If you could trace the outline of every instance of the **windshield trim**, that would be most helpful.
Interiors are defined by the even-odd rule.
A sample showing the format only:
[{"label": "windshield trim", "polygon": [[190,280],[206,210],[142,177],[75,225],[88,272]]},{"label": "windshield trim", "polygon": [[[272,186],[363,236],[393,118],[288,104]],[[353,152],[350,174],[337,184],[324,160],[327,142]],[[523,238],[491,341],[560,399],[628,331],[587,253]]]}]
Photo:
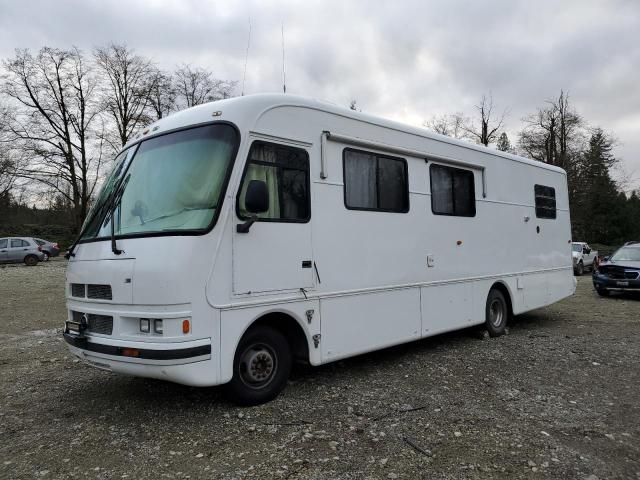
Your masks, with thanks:
[{"label": "windshield trim", "polygon": [[[205,126],[220,124],[231,126],[235,131],[237,138],[233,149],[231,155],[230,163],[223,181],[217,205],[221,207],[228,187],[235,164],[238,152],[241,144],[242,138],[239,128],[233,122],[222,120],[204,122],[176,128],[158,133],[154,135],[145,136],[134,142],[128,144],[120,150],[116,156],[129,149],[137,146],[144,141],[162,136]],[[122,239],[171,236],[198,236],[205,235],[211,232],[217,223],[222,208],[216,208],[212,219],[209,225],[203,229],[192,229],[136,233],[116,235],[113,237],[117,240]],[[77,245],[102,241],[111,241],[111,235],[84,239],[79,240]],[[130,168],[135,159],[135,154],[126,169],[122,174],[124,179]]]}]

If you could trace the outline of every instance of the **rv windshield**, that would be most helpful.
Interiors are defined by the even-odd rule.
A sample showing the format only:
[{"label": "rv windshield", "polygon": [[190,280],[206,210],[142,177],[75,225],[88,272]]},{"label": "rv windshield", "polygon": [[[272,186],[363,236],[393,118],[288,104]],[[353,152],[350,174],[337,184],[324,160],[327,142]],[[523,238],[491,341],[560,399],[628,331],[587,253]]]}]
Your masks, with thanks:
[{"label": "rv windshield", "polygon": [[132,147],[117,157],[115,166],[87,219],[82,239],[102,238],[110,235],[111,207],[115,199],[115,236],[160,233],[178,231],[203,231],[210,227],[223,194],[223,190],[233,160],[232,156],[238,143],[238,137],[234,128],[225,124],[215,124],[179,131],[145,140],[136,148]]}]

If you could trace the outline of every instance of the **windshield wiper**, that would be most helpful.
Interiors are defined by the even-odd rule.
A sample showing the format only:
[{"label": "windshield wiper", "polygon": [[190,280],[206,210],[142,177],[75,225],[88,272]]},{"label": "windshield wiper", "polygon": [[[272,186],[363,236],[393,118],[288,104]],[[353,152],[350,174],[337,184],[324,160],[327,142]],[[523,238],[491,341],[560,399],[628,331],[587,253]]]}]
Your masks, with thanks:
[{"label": "windshield wiper", "polygon": [[111,246],[112,252],[116,255],[121,255],[124,251],[117,248],[115,237],[115,211],[117,206],[121,199],[127,184],[131,176],[130,173],[122,182],[118,187],[114,195],[113,200],[110,204],[111,227],[110,232]]},{"label": "windshield wiper", "polygon": [[107,210],[107,206],[111,204],[110,202],[105,202],[90,218],[86,220],[85,224],[85,228],[82,229],[65,255],[66,260],[72,258],[70,257],[75,257],[74,249],[78,244],[85,232],[88,227],[92,222],[94,218],[101,217],[103,213]]},{"label": "windshield wiper", "polygon": [[215,209],[218,206],[216,205],[212,206],[192,207],[186,207],[178,211],[163,215],[146,220],[144,223],[148,224],[154,221],[164,219],[171,217],[176,216],[188,211],[203,210]]}]

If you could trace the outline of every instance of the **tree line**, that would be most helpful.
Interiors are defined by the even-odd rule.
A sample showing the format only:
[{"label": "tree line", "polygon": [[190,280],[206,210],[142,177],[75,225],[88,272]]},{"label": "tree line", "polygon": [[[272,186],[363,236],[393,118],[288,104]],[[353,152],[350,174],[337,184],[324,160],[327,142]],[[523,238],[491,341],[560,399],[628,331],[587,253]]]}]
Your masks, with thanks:
[{"label": "tree line", "polygon": [[[189,64],[178,65],[173,71],[164,71],[151,59],[137,53],[126,45],[113,43],[85,52],[77,48],[63,49],[44,47],[36,53],[19,48],[13,57],[4,60],[0,72],[0,228],[7,224],[20,225],[20,219],[43,218],[25,206],[24,188],[36,186],[28,197],[33,200],[33,191],[40,195],[52,222],[76,232],[84,220],[97,187],[115,153],[145,126],[178,110],[235,95],[237,81],[217,79],[211,71]],[[534,112],[524,117],[514,144],[504,129],[509,110],[497,110],[491,95],[483,95],[470,116],[460,112],[432,117],[424,125],[432,131],[534,159],[566,169],[568,179],[573,238],[594,243],[614,245],[628,239],[640,239],[640,192],[624,193],[623,185],[613,180],[612,171],[619,162],[611,152],[616,140],[601,128],[592,126],[576,111],[565,92],[561,91],[558,97],[546,101]],[[354,99],[349,106],[354,110],[361,110]]]},{"label": "tree line", "polygon": [[425,127],[437,133],[473,142],[563,168],[567,172],[572,230],[574,240],[607,245],[617,245],[628,240],[640,240],[640,191],[636,190],[627,195],[624,190],[624,179],[616,183],[611,173],[620,161],[612,154],[615,138],[600,127],[593,127],[575,110],[566,92],[562,91],[557,97],[547,101],[535,111],[522,119],[522,126],[517,135],[516,143],[512,144],[504,127],[507,110],[497,113],[491,96],[482,96],[473,116],[467,116],[460,112],[432,117],[424,123]]},{"label": "tree line", "polygon": [[0,212],[0,221],[9,219],[8,209],[17,202],[19,186],[38,184],[37,191],[52,200],[52,209],[63,205],[69,221],[77,231],[85,218],[97,186],[114,154],[145,126],[181,109],[232,96],[238,82],[216,78],[211,71],[189,64],[180,64],[171,72],[165,71],[149,58],[140,55],[125,45],[112,43],[87,53],[77,48],[65,49],[44,47],[34,54],[29,49],[17,49],[14,57],[3,60],[0,75],[0,197],[5,213]]}]

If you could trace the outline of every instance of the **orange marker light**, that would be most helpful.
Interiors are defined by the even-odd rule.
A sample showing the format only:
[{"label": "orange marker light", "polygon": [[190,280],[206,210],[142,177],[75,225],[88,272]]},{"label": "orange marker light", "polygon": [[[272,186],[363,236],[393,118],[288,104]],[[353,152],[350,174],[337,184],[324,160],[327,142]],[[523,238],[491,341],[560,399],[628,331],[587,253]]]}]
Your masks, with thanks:
[{"label": "orange marker light", "polygon": [[122,351],[121,350],[123,356],[133,357],[137,357],[139,356],[139,352],[137,349],[127,348],[123,348]]},{"label": "orange marker light", "polygon": [[188,334],[190,331],[190,322],[188,319],[184,319],[182,323],[182,328],[183,334]]}]

